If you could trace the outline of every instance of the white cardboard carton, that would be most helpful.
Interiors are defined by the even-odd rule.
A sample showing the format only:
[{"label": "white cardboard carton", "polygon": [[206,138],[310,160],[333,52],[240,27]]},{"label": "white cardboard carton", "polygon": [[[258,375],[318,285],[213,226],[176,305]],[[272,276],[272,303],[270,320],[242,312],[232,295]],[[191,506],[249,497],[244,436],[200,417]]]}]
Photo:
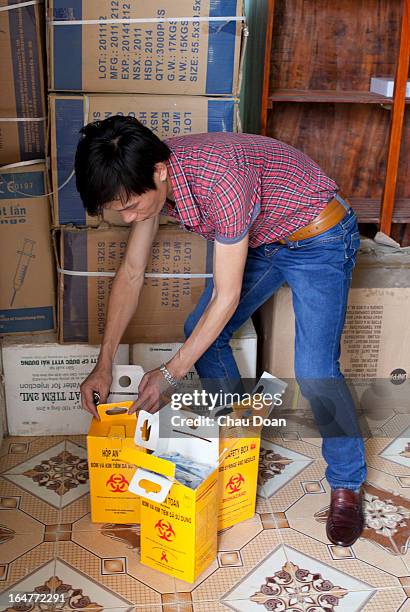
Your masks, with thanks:
[{"label": "white cardboard carton", "polygon": [[[370,90],[371,92],[383,95],[387,97],[393,97],[394,89],[394,78],[373,77],[371,80]],[[408,80],[406,88],[406,97],[410,97],[410,82]]]},{"label": "white cardboard carton", "polygon": [[[74,435],[87,433],[92,415],[81,408],[79,386],[95,365],[99,352],[99,346],[80,345],[61,345],[55,342],[55,334],[42,334],[35,337],[26,336],[4,338],[2,349],[7,417],[9,434],[24,436],[70,434]],[[115,363],[126,364],[129,360],[129,345],[120,345],[115,359]]]},{"label": "white cardboard carton", "polygon": [[123,402],[128,401],[136,401],[138,394],[138,388],[144,373],[143,368],[137,365],[114,365],[112,372],[113,378],[111,386],[111,392],[107,400],[107,403]]},{"label": "white cardboard carton", "polygon": [[[243,378],[256,378],[257,336],[252,320],[250,318],[233,336],[231,343],[232,350],[238,365],[239,371]],[[131,352],[131,363],[136,364],[142,364],[146,372],[156,368],[173,357],[182,345],[181,341],[174,343],[139,343],[132,345]],[[186,376],[187,381],[198,381],[198,376],[193,367]]]}]

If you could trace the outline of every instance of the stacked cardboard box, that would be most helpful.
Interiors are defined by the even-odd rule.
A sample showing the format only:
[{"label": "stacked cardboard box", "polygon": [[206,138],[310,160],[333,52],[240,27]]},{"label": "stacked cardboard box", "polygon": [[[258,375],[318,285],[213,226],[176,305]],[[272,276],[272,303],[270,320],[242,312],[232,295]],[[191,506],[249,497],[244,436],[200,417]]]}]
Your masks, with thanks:
[{"label": "stacked cardboard box", "polygon": [[[54,193],[54,205],[53,220],[55,226],[70,224],[81,226],[98,226],[101,222],[101,218],[87,216],[75,186],[74,178],[62,187],[72,173],[74,165],[74,158],[80,130],[84,123],[102,119],[117,114],[134,116],[148,127],[161,139],[201,132],[236,131],[236,105],[233,97],[219,98],[161,95],[85,94],[81,95],[51,94],[49,98],[50,106],[52,185]],[[120,215],[112,212],[104,215],[105,220],[115,225],[123,225]]]},{"label": "stacked cardboard box", "polygon": [[[369,379],[375,378],[388,379],[393,375],[394,371],[400,369],[409,375],[410,371],[410,248],[401,249],[381,245],[366,238],[361,244],[350,292],[345,326],[341,346],[341,369],[347,377]],[[294,350],[295,324],[290,287],[284,287],[270,300],[264,304],[260,311],[261,315],[261,350],[262,366],[269,371],[273,371],[280,378],[294,378]]]},{"label": "stacked cardboard box", "polygon": [[[185,95],[237,95],[239,91],[239,69],[243,9],[242,0],[178,0],[171,3],[153,2],[136,3],[119,1],[101,0],[97,3],[84,0],[76,0],[68,3],[64,0],[49,0],[48,54],[49,60],[49,88],[53,91],[112,92]],[[125,19],[138,20],[132,23],[115,23]]]},{"label": "stacked cardboard box", "polygon": [[0,15],[0,54],[2,62],[0,97],[0,252],[3,265],[0,274],[0,335],[53,330],[55,325],[55,290],[53,256],[51,247],[49,201],[45,195],[47,180],[44,160],[46,115],[45,92],[45,53],[44,10],[39,2],[6,2],[2,0]]},{"label": "stacked cardboard box", "polygon": [[[104,333],[106,309],[114,274],[122,261],[127,243],[129,227],[108,227],[98,229],[62,228],[58,235],[59,285],[58,296],[60,324],[59,337],[61,342],[81,342],[100,343]],[[183,339],[183,323],[197,302],[206,282],[206,278],[163,278],[159,277],[146,279],[137,310],[124,336],[125,342],[179,341]],[[161,227],[153,244],[152,253],[146,272],[157,275],[168,274],[210,274],[212,270],[212,254],[211,243],[174,225]]]},{"label": "stacked cardboard box", "polygon": [[[44,164],[36,163],[45,157],[46,106],[45,95],[45,53],[44,10],[40,2],[0,0],[0,55],[1,59],[0,100],[0,256],[2,263],[0,274],[0,335],[53,329],[55,320],[55,287],[50,234],[49,203],[44,195],[46,181]],[[0,444],[7,430],[4,387],[0,384]],[[3,372],[0,358],[0,377]]]},{"label": "stacked cardboard box", "polygon": [[[234,333],[230,344],[239,369],[240,373],[243,378],[256,378],[257,340],[255,328],[250,318],[241,328]],[[130,354],[131,364],[143,364],[146,370],[154,369],[160,366],[163,362],[167,362],[174,356],[181,346],[181,342],[140,342],[132,345]],[[194,368],[185,377],[186,385],[191,381],[193,385],[198,384],[198,376]]]},{"label": "stacked cardboard box", "polygon": [[0,335],[30,332],[41,332],[54,329],[55,323],[55,294],[54,267],[50,233],[50,202],[45,194],[45,164],[40,162],[35,164],[11,167],[3,167],[0,171],[0,258],[2,262],[0,274]]},{"label": "stacked cardboard box", "polygon": [[44,83],[44,34],[43,30],[44,12],[40,3],[19,7],[17,2],[9,2],[2,0],[0,4],[2,8],[0,15],[0,47],[1,69],[0,106],[0,164],[7,164],[27,160],[44,159],[46,109]]},{"label": "stacked cardboard box", "polygon": [[[91,415],[80,408],[80,384],[96,364],[100,347],[75,344],[63,346],[57,343],[56,333],[50,332],[33,337],[29,335],[10,337],[3,340],[1,353],[3,362],[8,431],[10,435],[26,436],[70,434],[83,434],[87,432],[91,421]],[[120,345],[115,360],[115,364],[129,364],[129,345]]]},{"label": "stacked cardboard box", "polygon": [[[361,246],[350,292],[345,326],[341,343],[341,368],[352,391],[357,407],[363,411],[371,427],[380,425],[380,418],[375,416],[375,411],[380,409],[386,418],[391,415],[393,410],[407,411],[410,383],[410,248],[398,248],[380,245],[370,239],[364,239]],[[290,379],[294,385],[294,349],[295,325],[290,287],[284,287],[260,309],[259,332],[261,365],[281,378]],[[307,408],[307,402],[295,387],[294,405],[302,409]]]},{"label": "stacked cardboard box", "polygon": [[[201,0],[193,4],[190,0],[181,0],[166,8],[154,1],[151,6],[101,0],[98,5],[79,0],[67,7],[61,0],[49,0],[48,43],[49,75],[49,92],[60,92],[50,96],[52,184],[55,195],[53,221],[55,226],[68,224],[98,226],[102,219],[87,216],[76,191],[72,173],[79,130],[86,123],[115,114],[135,116],[162,138],[212,131],[237,131],[237,104],[243,11],[242,0]],[[119,215],[110,214],[104,219],[115,225],[123,225]],[[134,23],[114,23],[119,19],[134,19]],[[69,95],[65,92],[82,92],[81,95]]]},{"label": "stacked cardboard box", "polygon": [[[100,342],[104,331],[105,313],[113,277],[86,275],[95,272],[116,272],[124,252],[129,232],[117,213],[105,213],[103,218],[90,218],[85,212],[75,187],[73,173],[74,159],[80,128],[86,123],[115,114],[135,116],[161,138],[213,131],[236,131],[243,20],[243,0],[198,0],[179,0],[164,7],[162,3],[113,3],[109,0],[100,0],[97,4],[79,0],[68,3],[62,0],[49,0],[47,39],[48,48],[52,186],[54,192],[53,223],[58,228],[59,276],[59,338],[61,342]],[[148,278],[137,311],[124,337],[131,342],[174,342],[183,340],[183,322],[197,302],[206,282],[204,278]],[[161,229],[153,248],[151,269],[158,274],[210,274],[210,246],[203,240],[174,227]],[[97,227],[90,231],[83,226]]]}]

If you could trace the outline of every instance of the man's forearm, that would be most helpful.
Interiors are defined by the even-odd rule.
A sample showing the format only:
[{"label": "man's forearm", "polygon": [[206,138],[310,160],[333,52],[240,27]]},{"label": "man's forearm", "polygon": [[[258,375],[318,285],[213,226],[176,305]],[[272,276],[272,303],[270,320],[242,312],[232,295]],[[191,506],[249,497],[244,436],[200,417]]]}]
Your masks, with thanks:
[{"label": "man's forearm", "polygon": [[137,223],[133,224],[128,241],[125,257],[115,277],[109,301],[104,335],[98,363],[110,369],[120,341],[138,305],[139,296],[143,286],[145,270],[151,250],[152,243],[158,228],[159,218],[156,216]]},{"label": "man's forearm", "polygon": [[201,317],[191,335],[185,342],[181,348],[168,364],[168,368],[174,377],[180,379],[191,369],[194,364],[217,338],[236,310],[238,303],[238,299],[219,299],[215,296],[211,301]]},{"label": "man's forearm", "polygon": [[105,330],[100,352],[98,360],[99,364],[111,368],[112,363],[119,344],[124,333],[137,307],[140,293],[144,282],[144,274],[142,273],[135,277],[131,275],[125,266],[121,266],[118,271],[113,283],[111,294],[109,299]]}]

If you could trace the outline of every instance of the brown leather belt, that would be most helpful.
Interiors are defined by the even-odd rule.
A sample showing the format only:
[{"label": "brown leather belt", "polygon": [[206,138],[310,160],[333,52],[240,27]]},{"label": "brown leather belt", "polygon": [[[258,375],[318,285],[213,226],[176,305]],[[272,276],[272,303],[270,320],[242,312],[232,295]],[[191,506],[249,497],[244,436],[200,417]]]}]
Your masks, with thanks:
[{"label": "brown leather belt", "polygon": [[[343,219],[347,213],[346,209],[343,206],[336,198],[333,198],[312,222],[288,236],[287,239],[292,242],[302,240],[319,235],[338,224]],[[349,206],[349,201],[340,194],[339,195]],[[282,244],[286,244],[285,240],[281,239],[277,241]]]}]

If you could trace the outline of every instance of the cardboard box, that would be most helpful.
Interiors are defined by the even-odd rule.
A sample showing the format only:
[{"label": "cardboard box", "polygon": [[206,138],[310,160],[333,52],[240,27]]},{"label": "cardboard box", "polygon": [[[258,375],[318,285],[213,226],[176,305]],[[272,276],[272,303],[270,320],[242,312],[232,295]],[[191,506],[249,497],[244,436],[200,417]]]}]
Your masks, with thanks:
[{"label": "cardboard box", "polygon": [[[205,428],[198,427],[194,431],[188,427],[177,428],[185,437],[159,438],[158,429],[153,424],[159,420],[154,416],[144,411],[139,412],[135,440],[136,444],[147,449],[154,450],[154,454],[145,454],[136,449],[128,448],[121,453],[121,459],[138,467],[128,489],[141,497],[141,563],[182,580],[193,583],[215,558],[217,550],[217,526],[216,515],[219,444],[219,438],[208,438]],[[187,458],[212,466],[213,470],[205,480],[194,490],[175,480],[175,463],[155,456],[159,453],[178,452]],[[169,410],[169,407],[164,407],[161,412]]]},{"label": "cardboard box", "polygon": [[[394,89],[394,77],[390,78],[372,77],[371,82],[370,91],[374,93],[380,94],[391,98],[393,97]],[[406,97],[410,97],[410,81],[407,81],[406,90]]]},{"label": "cardboard box", "polygon": [[[93,418],[87,437],[88,463],[89,469],[91,512],[91,522],[96,523],[114,523],[119,524],[140,523],[140,498],[129,491],[129,484],[136,471],[135,467],[123,462],[120,458],[120,454],[129,444],[135,449],[134,438],[137,419],[135,414],[129,415],[128,410],[133,402],[121,402],[112,404],[101,404],[98,408],[100,420]],[[144,454],[144,449],[140,449],[140,453]]]},{"label": "cardboard box", "polygon": [[[0,12],[0,47],[1,69],[0,108],[0,165],[26,160],[43,159],[45,155],[45,129],[46,109],[44,85],[44,11],[40,4],[16,8]],[[32,121],[4,121],[4,119],[29,119]],[[18,3],[8,2],[9,6]]]},{"label": "cardboard box", "polygon": [[234,432],[230,432],[228,427],[221,430],[220,447],[220,453],[227,449],[227,455],[219,467],[218,482],[218,516],[217,527],[218,531],[225,529],[254,516],[255,512],[260,446],[260,431],[249,432],[249,437],[240,436],[233,443]]},{"label": "cardboard box", "polygon": [[[379,245],[371,240],[362,240],[350,292],[345,326],[341,346],[341,368],[346,378],[393,380],[396,370],[403,370],[405,379],[409,379],[410,365],[410,250]],[[284,287],[260,309],[261,332],[259,335],[263,368],[274,372],[279,378],[294,378],[294,318],[290,288]]]},{"label": "cardboard box", "polygon": [[[134,116],[153,131],[161,139],[195,133],[227,131],[236,131],[236,118],[237,106],[233,98],[213,98],[182,96],[163,96],[107,94],[95,94],[76,96],[54,94],[49,97],[50,112],[52,184],[54,193],[54,225],[73,224],[77,225],[98,226],[102,219],[87,215],[75,186],[75,176],[65,186],[57,192],[73,171],[76,148],[79,138],[79,131],[85,123],[105,118],[117,114]],[[106,211],[104,218],[111,223],[118,225],[126,225],[118,213]]]},{"label": "cardboard box", "polygon": [[[92,416],[80,406],[80,385],[96,364],[99,352],[99,346],[75,345],[61,345],[57,343],[55,334],[49,333],[36,336],[21,336],[5,338],[2,343],[6,403],[9,434],[21,436],[64,435],[87,434]],[[129,360],[129,345],[120,345],[115,358],[115,364],[127,364]]]},{"label": "cardboard box", "polygon": [[[223,458],[219,465],[218,488],[218,531],[225,529],[254,516],[255,512],[258,477],[258,471],[262,426],[226,426],[220,427],[219,456]],[[287,384],[265,371],[251,393],[265,394],[269,393],[273,396],[277,393],[282,394],[286,388]],[[269,416],[274,407],[265,405],[259,410],[253,409],[236,403],[232,408],[231,416],[236,419],[246,420],[250,413],[264,418]]]},{"label": "cardboard box", "polygon": [[[61,342],[87,342],[100,344],[104,333],[106,309],[113,279],[106,276],[87,276],[87,272],[116,272],[124,255],[129,232],[128,228],[84,229],[62,228],[60,235],[59,265],[65,271],[59,273],[59,337]],[[183,340],[183,323],[196,304],[205,286],[206,278],[146,278],[137,310],[122,340],[128,343],[162,341],[172,342]],[[197,274],[212,273],[212,243],[176,226],[161,226],[153,245],[152,254],[147,269],[148,273],[166,273]],[[70,275],[72,271],[83,272],[84,275]]]},{"label": "cardboard box", "polygon": [[[246,420],[250,415],[257,415],[268,418],[274,406],[266,405],[253,409],[251,404],[242,404],[234,404],[228,411],[226,407],[219,407],[209,412],[209,417],[215,421],[217,426],[206,425],[200,431],[195,427],[195,433],[205,439],[218,438],[219,451],[217,515],[217,529],[222,530],[254,516],[256,499],[260,443],[262,425],[248,426]],[[162,451],[171,438],[175,447],[171,450],[176,450],[181,441],[180,437],[175,438],[175,433],[180,428],[172,426],[171,418],[174,414],[169,405],[147,418],[147,426],[152,433],[152,440],[156,441],[156,449]],[[276,394],[282,394],[286,388],[286,383],[265,372],[249,395],[270,393],[272,397]],[[218,420],[225,414],[236,421],[234,425]],[[136,444],[144,445],[139,436],[144,429],[141,424],[136,435]],[[183,416],[197,416],[183,408]],[[240,426],[236,424],[238,420],[245,425]]]},{"label": "cardboard box", "polygon": [[[49,19],[48,34],[49,56],[49,89],[56,91],[112,92],[130,93],[192,95],[236,95],[239,89],[238,78],[242,23],[238,21],[193,21],[197,17],[234,17],[243,15],[242,0],[177,0],[171,3],[138,3],[126,2],[113,3],[109,0],[100,0],[96,3],[79,0],[49,0]],[[103,19],[167,19],[175,17],[179,22],[150,22],[126,24],[104,23]],[[98,20],[95,24],[75,24],[80,20]],[[70,25],[57,25],[69,21]],[[185,17],[192,21],[180,20]]]},{"label": "cardboard box", "polygon": [[[256,378],[257,335],[252,320],[250,319],[234,334],[230,343],[242,378]],[[144,364],[144,369],[149,370],[157,368],[163,363],[169,361],[176,353],[182,345],[182,342],[174,343],[163,343],[142,343],[134,344],[131,348],[131,363],[138,364]],[[194,367],[185,377],[186,382],[192,381],[196,381],[200,380]]]},{"label": "cardboard box", "polygon": [[4,373],[2,361],[2,355],[0,350],[0,449],[4,438],[7,433],[7,428],[6,405],[5,398],[4,377]]},{"label": "cardboard box", "polygon": [[110,391],[110,394],[107,400],[107,403],[123,402],[128,401],[135,402],[138,397],[138,388],[145,371],[138,365],[119,365],[117,364],[113,366],[112,373],[113,378]]},{"label": "cardboard box", "polygon": [[45,192],[45,168],[43,162],[27,166],[9,167],[0,168],[0,258],[3,263],[0,273],[0,335],[13,333],[40,332],[55,329],[55,284],[53,255],[51,246],[50,227],[50,210],[48,198],[44,196]]}]

